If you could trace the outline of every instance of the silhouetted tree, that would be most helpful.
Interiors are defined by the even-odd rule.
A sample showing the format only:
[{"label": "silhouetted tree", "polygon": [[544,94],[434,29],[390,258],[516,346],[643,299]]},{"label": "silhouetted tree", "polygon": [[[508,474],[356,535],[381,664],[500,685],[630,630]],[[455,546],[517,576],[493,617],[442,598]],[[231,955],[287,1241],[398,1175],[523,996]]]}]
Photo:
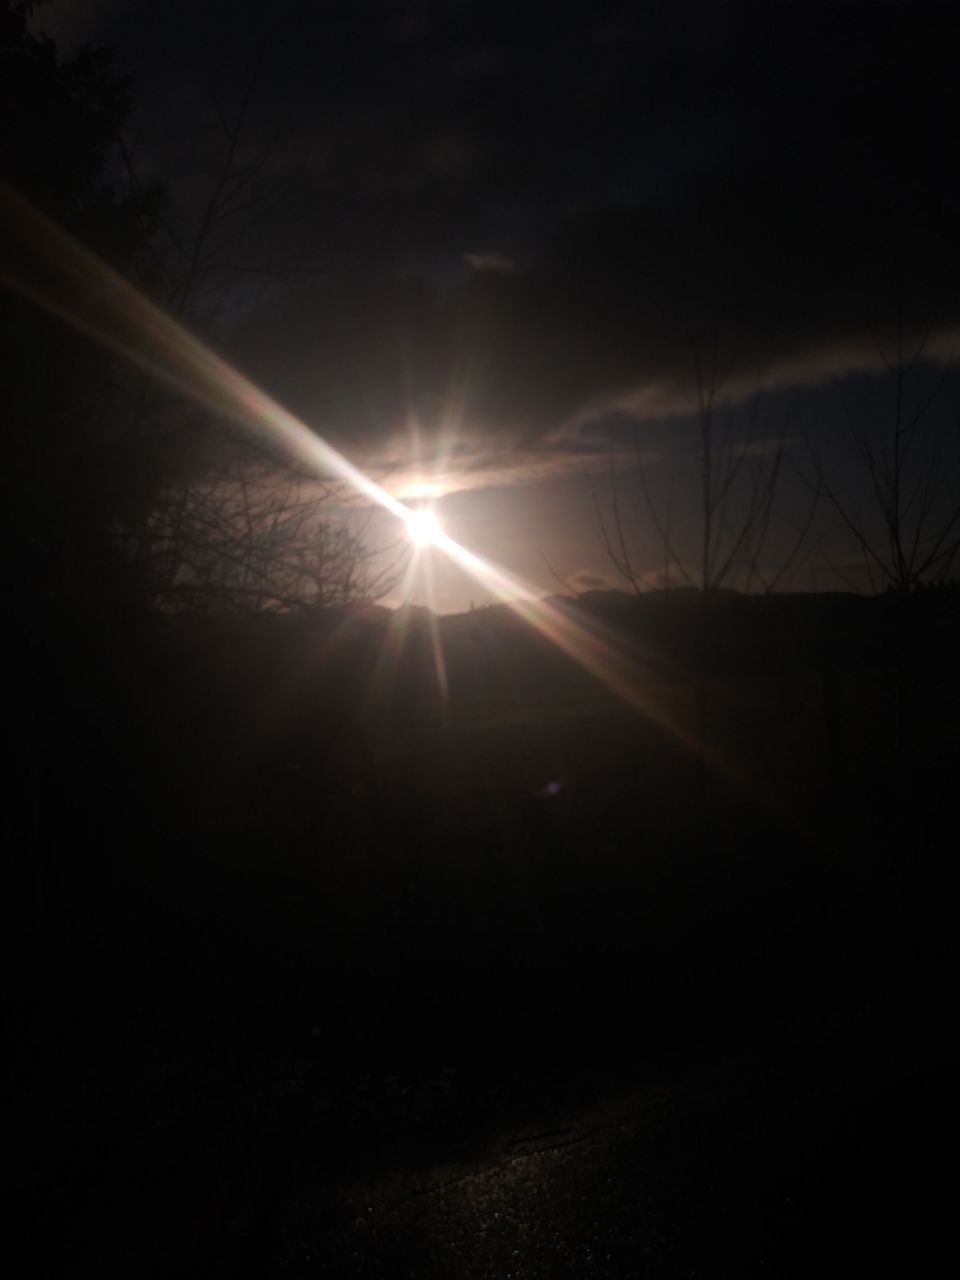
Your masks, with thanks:
[{"label": "silhouetted tree", "polygon": [[[43,591],[90,598],[105,567],[103,534],[148,474],[125,455],[127,443],[115,392],[115,362],[109,355],[17,293],[1,289],[0,314],[5,455],[3,497],[5,581],[8,591],[33,600],[41,584]],[[141,279],[151,257],[150,240],[163,201],[156,186],[132,192],[116,181],[116,148],[131,107],[130,80],[116,72],[110,51],[85,48],[68,60],[61,59],[53,40],[32,30],[33,4],[3,0],[0,4],[0,183],[23,196],[130,278]],[[0,281],[25,278],[36,268],[40,292],[46,246],[13,238],[9,204],[0,205]]]},{"label": "silhouetted tree", "polygon": [[[152,374],[134,370],[127,376],[131,431],[160,441],[170,463],[147,508],[118,524],[116,542],[141,575],[151,599],[162,608],[200,612],[293,609],[339,605],[378,597],[394,584],[392,565],[374,567],[378,554],[364,539],[370,524],[324,513],[343,504],[343,486],[305,474],[287,459],[241,439],[201,407],[176,397]],[[213,103],[216,158],[206,190],[184,208],[160,215],[153,243],[159,270],[154,292],[168,313],[214,345],[229,344],[231,320],[237,310],[250,310],[268,289],[311,273],[310,247],[305,242],[286,247],[282,254],[269,251],[271,218],[281,212],[300,176],[292,121],[275,118],[265,102],[262,47],[257,51],[236,104]],[[129,148],[122,148],[123,167],[133,190],[143,189]]]},{"label": "silhouetted tree", "polygon": [[[32,25],[34,3],[0,1],[0,410],[3,434],[0,555],[7,612],[8,663],[18,735],[8,782],[17,800],[10,825],[13,845],[3,895],[13,909],[8,936],[23,943],[27,933],[51,941],[51,901],[67,902],[72,895],[61,886],[69,865],[92,881],[103,854],[110,807],[102,798],[106,778],[118,778],[116,744],[132,740],[115,696],[124,651],[119,622],[125,611],[124,570],[111,548],[111,529],[163,476],[132,444],[118,393],[116,357],[42,306],[59,267],[52,243],[44,237],[44,214],[129,278],[145,280],[151,260],[150,241],[163,199],[155,186],[132,192],[117,177],[117,147],[131,107],[130,81],[116,71],[110,51],[84,48],[68,60]],[[35,223],[24,223],[23,208],[39,210]],[[81,860],[68,857],[81,843],[87,847]]]},{"label": "silhouetted tree", "polygon": [[124,527],[117,532],[127,557],[147,569],[155,590],[154,605],[166,612],[209,613],[291,612],[338,607],[381,597],[397,582],[397,558],[370,548],[365,537],[370,518],[330,520],[325,511],[337,501],[337,486],[325,484],[254,452],[234,447],[228,454],[219,449],[217,458],[203,470],[184,477],[149,510],[141,528]]},{"label": "silhouetted tree", "polygon": [[889,595],[889,681],[892,754],[896,769],[907,763],[911,753],[911,731],[918,676],[925,663],[915,628],[917,609],[911,598],[921,589],[947,583],[960,551],[960,476],[956,446],[951,454],[943,424],[935,424],[932,413],[951,375],[951,365],[923,367],[928,339],[922,338],[909,345],[902,326],[898,326],[891,350],[877,343],[878,358],[891,386],[886,413],[872,418],[847,407],[847,434],[854,461],[846,486],[833,479],[807,432],[806,441],[818,485],[861,553],[871,590]]},{"label": "silhouetted tree", "polygon": [[845,494],[830,477],[821,457],[807,436],[808,449],[821,489],[862,553],[872,589],[885,588],[904,595],[924,585],[948,580],[960,550],[960,494],[950,474],[949,459],[937,436],[926,430],[932,410],[951,370],[947,365],[930,386],[917,385],[927,341],[923,338],[907,350],[902,329],[896,335],[893,354],[878,344],[878,356],[891,384],[889,412],[882,421],[870,421],[848,409],[847,426],[856,465],[857,496]]},{"label": "silhouetted tree", "polygon": [[[757,586],[768,595],[782,585],[796,568],[813,521],[819,495],[815,490],[803,519],[792,526],[789,544],[772,568],[763,563],[784,463],[784,447],[779,441],[769,448],[760,429],[759,404],[755,399],[749,412],[738,416],[732,406],[721,412],[719,400],[732,368],[722,363],[716,341],[705,359],[695,350],[693,368],[696,393],[697,459],[696,504],[699,515],[695,558],[685,557],[678,549],[671,525],[672,490],[661,512],[652,492],[639,427],[633,437],[638,493],[634,497],[651,520],[663,552],[663,581],[666,588],[675,569],[677,579],[699,594],[696,660],[697,777],[701,801],[705,801],[711,745],[709,726],[709,673],[715,606],[722,593],[742,580],[748,589]],[[601,540],[614,570],[638,593],[650,588],[647,576],[639,569],[625,529],[623,489],[611,460],[610,475],[610,516],[606,515],[595,485],[592,494]]]}]

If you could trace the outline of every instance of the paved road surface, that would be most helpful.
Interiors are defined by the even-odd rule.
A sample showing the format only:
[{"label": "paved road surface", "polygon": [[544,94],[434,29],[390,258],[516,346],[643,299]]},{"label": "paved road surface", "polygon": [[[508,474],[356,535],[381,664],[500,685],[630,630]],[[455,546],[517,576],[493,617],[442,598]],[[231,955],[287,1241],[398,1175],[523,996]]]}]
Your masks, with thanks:
[{"label": "paved road surface", "polygon": [[957,1179],[954,1170],[958,1115],[950,1056],[926,1037],[922,1020],[900,1028],[907,1036],[892,1044],[882,1024],[850,1015],[804,1021],[662,1061],[638,1073],[576,1079],[572,1092],[600,1092],[600,1101],[578,1103],[547,1087],[527,1123],[517,1117],[481,1151],[433,1165],[414,1163],[334,1190],[305,1186],[287,1199],[273,1225],[265,1273],[273,1276],[452,1277],[545,1278],[868,1275],[886,1265],[905,1275],[937,1274],[955,1250],[952,1226]]},{"label": "paved road surface", "polygon": [[958,1117],[948,1004],[904,990],[867,1010],[851,1008],[811,1014],[615,1071],[481,1069],[386,1076],[331,1075],[322,1052],[259,1050],[251,1057],[117,1063],[98,1080],[43,1084],[18,1159],[22,1261],[14,1273],[73,1276],[93,1264],[102,1275],[240,1277],[399,1277],[516,1280],[646,1277],[871,1275],[883,1266],[900,1275],[938,1275],[953,1269]]}]

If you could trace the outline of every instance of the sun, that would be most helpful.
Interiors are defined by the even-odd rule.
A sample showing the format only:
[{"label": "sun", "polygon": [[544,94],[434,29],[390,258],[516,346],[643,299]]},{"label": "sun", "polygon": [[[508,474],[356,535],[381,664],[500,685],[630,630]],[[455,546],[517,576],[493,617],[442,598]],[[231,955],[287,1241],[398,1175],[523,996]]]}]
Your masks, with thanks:
[{"label": "sun", "polygon": [[423,508],[411,512],[406,518],[408,535],[417,548],[427,548],[437,545],[443,536],[443,529],[437,516],[431,508]]}]

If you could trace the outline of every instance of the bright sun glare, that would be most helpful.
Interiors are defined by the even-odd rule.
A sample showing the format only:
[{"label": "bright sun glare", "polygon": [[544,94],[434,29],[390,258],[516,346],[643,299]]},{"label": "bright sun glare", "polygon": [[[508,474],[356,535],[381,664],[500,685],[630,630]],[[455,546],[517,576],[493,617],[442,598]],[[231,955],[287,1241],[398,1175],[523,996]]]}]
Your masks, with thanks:
[{"label": "bright sun glare", "polygon": [[[598,631],[575,620],[569,612],[541,599],[534,587],[488,561],[449,536],[429,505],[415,510],[383,488],[322,438],[196,339],[69,235],[40,213],[0,181],[0,223],[35,237],[66,283],[64,297],[71,298],[88,279],[94,287],[84,292],[101,300],[92,308],[62,302],[60,285],[40,294],[28,272],[24,278],[5,276],[3,282],[100,342],[204,405],[215,407],[241,426],[262,435],[277,448],[324,477],[341,480],[405,524],[407,533],[417,550],[435,547],[548,639],[637,710],[650,717],[693,749],[685,734],[653,707],[630,661]],[[409,572],[416,567],[419,557],[411,555]]]},{"label": "bright sun glare", "polygon": [[408,535],[417,547],[424,548],[436,545],[443,533],[442,527],[434,511],[428,508],[414,510],[406,517]]}]

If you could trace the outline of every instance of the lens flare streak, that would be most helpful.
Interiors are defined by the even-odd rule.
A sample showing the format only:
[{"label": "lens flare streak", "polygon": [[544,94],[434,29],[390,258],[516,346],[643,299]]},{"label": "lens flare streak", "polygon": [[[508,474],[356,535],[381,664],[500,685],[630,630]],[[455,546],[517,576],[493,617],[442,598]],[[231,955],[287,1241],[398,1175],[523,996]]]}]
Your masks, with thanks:
[{"label": "lens flare streak", "polygon": [[[643,690],[636,662],[593,628],[539,597],[529,585],[470,551],[445,533],[435,518],[398,500],[154,303],[6,184],[0,184],[0,225],[20,253],[0,259],[0,282],[206,407],[226,417],[321,477],[341,480],[403,522],[417,550],[442,552],[628,705],[693,750],[696,743],[656,708]],[[438,678],[446,691],[446,674],[438,664]]]}]

